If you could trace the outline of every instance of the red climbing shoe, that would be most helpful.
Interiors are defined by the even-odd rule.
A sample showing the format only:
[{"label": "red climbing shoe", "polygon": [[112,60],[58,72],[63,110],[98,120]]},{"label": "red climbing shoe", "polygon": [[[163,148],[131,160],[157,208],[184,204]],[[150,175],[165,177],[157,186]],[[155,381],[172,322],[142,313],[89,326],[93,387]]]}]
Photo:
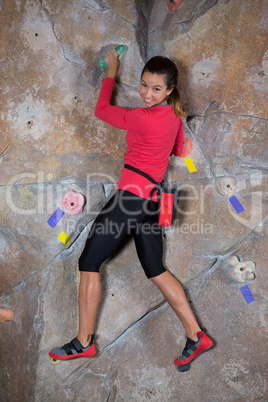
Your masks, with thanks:
[{"label": "red climbing shoe", "polygon": [[64,345],[64,346],[52,349],[49,353],[49,359],[51,363],[56,365],[58,364],[63,360],[67,360],[80,357],[89,357],[87,358],[94,357],[96,354],[96,349],[94,343],[94,334],[93,336],[92,334],[90,343],[87,347],[83,347],[83,346],[76,337],[69,343]]},{"label": "red climbing shoe", "polygon": [[189,338],[187,338],[186,346],[185,347],[183,351],[181,356],[176,359],[175,358],[174,364],[177,366],[184,366],[188,364],[201,353],[207,350],[213,346],[213,343],[210,338],[201,331],[197,333],[198,341],[196,341],[196,342]]}]

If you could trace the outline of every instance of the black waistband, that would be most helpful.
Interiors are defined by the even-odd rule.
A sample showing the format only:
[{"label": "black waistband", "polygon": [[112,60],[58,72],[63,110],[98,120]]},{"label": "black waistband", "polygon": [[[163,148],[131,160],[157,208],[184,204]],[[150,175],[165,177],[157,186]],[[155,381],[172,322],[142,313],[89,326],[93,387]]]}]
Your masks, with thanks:
[{"label": "black waistband", "polygon": [[146,173],[130,165],[126,164],[125,163],[124,168],[125,168],[129,170],[133,171],[140,175],[144,177],[154,184],[155,184],[155,186],[150,192],[150,196],[152,201],[153,193],[157,191],[157,194],[160,195],[162,191],[161,188],[161,183],[156,181],[153,179]]},{"label": "black waistband", "polygon": [[127,169],[135,172],[146,178],[153,183],[157,185],[160,185],[160,183],[156,181],[152,178],[146,173],[130,165],[126,164],[125,163],[124,168],[126,168]]}]

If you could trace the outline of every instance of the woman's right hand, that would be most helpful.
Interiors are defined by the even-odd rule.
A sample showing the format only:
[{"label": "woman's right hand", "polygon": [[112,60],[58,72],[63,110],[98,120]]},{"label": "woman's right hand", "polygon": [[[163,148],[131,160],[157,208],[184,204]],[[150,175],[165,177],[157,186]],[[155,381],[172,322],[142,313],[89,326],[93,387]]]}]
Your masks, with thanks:
[{"label": "woman's right hand", "polygon": [[119,67],[122,56],[122,54],[118,57],[116,50],[113,47],[109,52],[105,58],[105,61],[108,67],[108,70],[107,77],[115,79],[118,72]]}]

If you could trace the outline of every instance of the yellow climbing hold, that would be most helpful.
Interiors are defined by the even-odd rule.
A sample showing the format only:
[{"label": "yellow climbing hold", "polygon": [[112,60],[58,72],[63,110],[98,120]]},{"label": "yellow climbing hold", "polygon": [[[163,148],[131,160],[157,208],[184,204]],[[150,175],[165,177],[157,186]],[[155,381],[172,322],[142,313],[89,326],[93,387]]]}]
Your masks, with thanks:
[{"label": "yellow climbing hold", "polygon": [[191,157],[187,158],[184,159],[184,160],[187,167],[190,173],[197,171],[196,167],[195,166]]},{"label": "yellow climbing hold", "polygon": [[61,234],[57,237],[58,241],[59,239],[67,248],[69,244],[71,240],[71,239],[65,232],[61,232]]}]

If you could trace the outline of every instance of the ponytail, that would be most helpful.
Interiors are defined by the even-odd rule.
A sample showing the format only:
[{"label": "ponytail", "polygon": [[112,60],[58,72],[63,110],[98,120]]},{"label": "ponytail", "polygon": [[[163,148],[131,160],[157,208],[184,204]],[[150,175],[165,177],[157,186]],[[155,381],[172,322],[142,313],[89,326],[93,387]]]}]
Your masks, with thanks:
[{"label": "ponytail", "polygon": [[186,113],[181,103],[179,93],[177,88],[177,84],[178,72],[176,65],[169,59],[165,57],[161,56],[155,56],[148,61],[145,65],[142,72],[141,76],[147,71],[153,74],[163,75],[168,90],[174,88],[168,97],[168,103],[172,103],[173,109],[176,116],[179,117],[186,116]]},{"label": "ponytail", "polygon": [[185,117],[187,114],[182,104],[181,104],[179,92],[177,88],[175,86],[173,90],[171,93],[168,98],[168,101],[172,104],[174,113],[178,117]]}]

